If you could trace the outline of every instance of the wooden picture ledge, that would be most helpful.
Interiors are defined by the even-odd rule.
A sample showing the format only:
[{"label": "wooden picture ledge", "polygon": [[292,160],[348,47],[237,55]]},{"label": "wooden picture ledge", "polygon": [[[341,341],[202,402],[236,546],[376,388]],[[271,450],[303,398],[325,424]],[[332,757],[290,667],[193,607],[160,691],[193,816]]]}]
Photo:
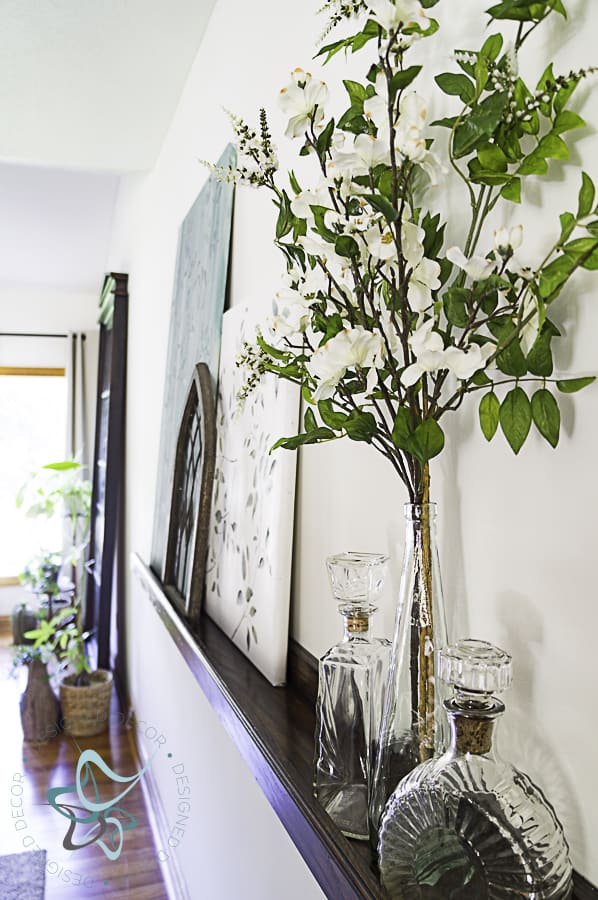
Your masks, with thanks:
[{"label": "wooden picture ledge", "polygon": [[[314,747],[315,717],[314,674],[317,678],[314,658],[291,640],[288,682],[285,687],[273,687],[207,616],[202,615],[197,633],[192,633],[173,608],[162,589],[161,583],[136,553],[131,555],[131,566],[146,595],[203,691],[322,890],[332,900],[381,900],[385,896],[374,870],[371,852],[367,843],[346,839],[312,796],[312,766]],[[598,889],[575,873],[573,900],[598,900]]]}]

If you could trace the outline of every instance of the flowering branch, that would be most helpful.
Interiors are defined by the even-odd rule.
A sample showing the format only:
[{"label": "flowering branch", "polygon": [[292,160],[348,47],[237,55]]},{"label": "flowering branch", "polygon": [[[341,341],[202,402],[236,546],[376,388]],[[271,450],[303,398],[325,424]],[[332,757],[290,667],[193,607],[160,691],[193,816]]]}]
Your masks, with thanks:
[{"label": "flowering branch", "polygon": [[[419,40],[433,40],[439,25],[428,13],[441,0],[326,0],[322,9],[329,17],[326,35],[341,21],[356,21],[357,32],[319,49],[327,62],[342,51],[368,53],[367,75],[362,82],[343,80],[350,105],[338,119],[327,117],[328,86],[299,68],[279,97],[288,119],[286,136],[301,141],[300,154],[315,158],[314,184],[304,189],[291,171],[287,188],[278,183],[276,154],[263,110],[256,130],[231,115],[238,144],[239,166],[216,175],[270,189],[278,211],[275,240],[288,261],[284,282],[275,299],[273,320],[254,346],[246,346],[240,360],[247,372],[244,396],[266,371],[301,385],[307,408],[301,433],[280,439],[275,446],[290,448],[345,437],[371,444],[389,460],[415,502],[427,491],[428,462],[444,449],[443,416],[459,407],[467,395],[481,391],[480,426],[488,440],[501,428],[515,454],[522,448],[532,424],[553,447],[559,440],[560,418],[556,392],[571,393],[594,381],[593,377],[563,379],[553,376],[552,341],[560,335],[549,310],[577,269],[598,269],[598,211],[592,179],[583,172],[576,211],[561,214],[558,238],[538,265],[522,262],[523,228],[497,227],[489,237],[489,217],[499,208],[521,203],[526,180],[548,175],[552,160],[568,162],[567,134],[586,123],[567,106],[580,81],[596,70],[587,68],[556,76],[550,64],[532,88],[519,75],[518,55],[538,26],[567,12],[561,0],[539,0],[533,3],[497,2],[486,11],[493,26],[517,23],[513,45],[506,45],[500,29],[488,35],[480,49],[455,51],[456,70],[435,76],[436,88],[460,109],[428,125],[427,103],[414,86],[423,66],[408,64],[410,47]],[[434,207],[434,195],[450,171],[443,160],[460,176],[471,204],[464,249],[451,244],[446,224]],[[530,398],[523,385],[537,385]]]}]

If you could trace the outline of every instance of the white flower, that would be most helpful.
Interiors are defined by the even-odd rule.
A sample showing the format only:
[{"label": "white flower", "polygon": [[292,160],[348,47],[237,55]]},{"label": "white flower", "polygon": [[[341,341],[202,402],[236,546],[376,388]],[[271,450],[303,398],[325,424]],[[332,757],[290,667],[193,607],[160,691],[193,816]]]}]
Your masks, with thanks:
[{"label": "white flower", "polygon": [[511,251],[517,250],[521,245],[523,237],[523,228],[520,224],[511,228],[502,227],[494,230],[494,245],[496,250],[503,255]]},{"label": "white flower", "polygon": [[372,13],[372,18],[388,31],[393,31],[400,27],[405,27],[418,24],[426,31],[429,25],[429,20],[419,0],[382,0],[366,0],[366,5]]},{"label": "white flower", "polygon": [[274,335],[281,337],[295,337],[305,332],[308,325],[310,312],[309,301],[296,290],[286,288],[276,293],[273,305],[274,317],[269,324]]},{"label": "white flower", "polygon": [[424,257],[424,252],[423,241],[425,237],[425,232],[421,227],[412,222],[403,220],[401,230],[401,247],[403,255],[408,265],[414,269]]},{"label": "white flower", "polygon": [[291,202],[291,209],[294,215],[313,224],[313,214],[311,208],[313,206],[318,206],[327,207],[330,203],[330,196],[328,186],[324,184],[318,187],[314,190],[304,190],[295,196]]},{"label": "white flower", "polygon": [[469,277],[475,281],[483,280],[489,277],[495,266],[494,262],[478,256],[475,256],[468,260],[461,249],[456,246],[448,248],[446,255],[448,260],[466,272]]},{"label": "white flower", "polygon": [[364,235],[368,250],[371,256],[377,259],[385,261],[393,260],[397,261],[397,250],[392,229],[388,226],[381,227],[379,224],[375,224],[366,231]]},{"label": "white flower", "polygon": [[476,344],[472,344],[465,350],[452,346],[446,349],[444,353],[444,366],[453,372],[458,379],[463,380],[470,378],[475,372],[484,367],[485,362],[494,351],[494,347],[491,343],[481,347]]},{"label": "white flower", "polygon": [[388,163],[390,152],[386,142],[367,134],[358,134],[354,141],[354,153],[357,161],[362,163],[368,171],[381,163]]},{"label": "white flower", "polygon": [[416,383],[424,373],[435,371],[443,367],[444,357],[443,341],[439,333],[433,330],[434,320],[430,318],[422,322],[411,335],[408,342],[417,361],[405,369],[401,376],[402,383],[408,387]]},{"label": "white flower", "polygon": [[407,291],[407,299],[412,310],[416,312],[422,312],[431,305],[432,301],[431,291],[440,288],[440,268],[439,264],[435,261],[424,258],[415,266],[411,274]]},{"label": "white flower", "polygon": [[291,73],[292,80],[289,85],[280,91],[279,104],[284,113],[290,116],[285,133],[289,137],[294,138],[303,135],[312,117],[315,126],[321,123],[324,117],[324,111],[323,106],[327,98],[328,89],[324,82],[315,80],[310,73],[298,68]]},{"label": "white flower", "polygon": [[376,93],[372,97],[365,99],[363,105],[364,117],[376,126],[378,138],[387,137],[389,129],[388,98],[387,81],[384,72],[379,72],[376,77],[375,86]]},{"label": "white flower", "polygon": [[427,108],[424,100],[413,91],[403,95],[400,102],[398,123],[396,129],[396,147],[403,156],[415,162],[423,161],[427,152],[426,142],[423,136],[422,131],[425,126],[427,114]]},{"label": "white flower", "polygon": [[310,373],[319,384],[313,394],[315,402],[332,397],[339,382],[349,367],[371,368],[374,378],[376,377],[376,366],[382,364],[384,349],[381,334],[366,331],[361,325],[353,328],[347,327],[321,346],[317,348],[307,366]]}]

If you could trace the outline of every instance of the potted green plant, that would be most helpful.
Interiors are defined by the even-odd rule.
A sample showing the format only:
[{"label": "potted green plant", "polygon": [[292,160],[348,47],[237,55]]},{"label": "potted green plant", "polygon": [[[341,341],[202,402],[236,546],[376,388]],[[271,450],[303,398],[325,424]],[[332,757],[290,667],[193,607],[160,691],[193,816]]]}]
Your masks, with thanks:
[{"label": "potted green plant", "polygon": [[65,547],[59,567],[70,566],[74,591],[74,602],[82,591],[83,570],[81,564],[88,544],[92,486],[91,481],[82,477],[83,466],[75,460],[65,460],[59,462],[47,464],[35,473],[31,477],[20,489],[16,499],[17,507],[23,510],[26,516],[35,518],[39,517],[52,518],[60,515],[65,521]]},{"label": "potted green plant", "polygon": [[63,667],[69,671],[60,684],[60,697],[62,708],[61,724],[65,733],[78,737],[90,736],[104,732],[108,724],[112,685],[112,673],[106,670],[92,671],[86,645],[91,633],[82,631],[78,615],[71,609],[63,609],[51,619],[40,621],[38,628],[26,633],[26,637],[34,640],[33,652],[43,648],[49,653],[54,654]]}]

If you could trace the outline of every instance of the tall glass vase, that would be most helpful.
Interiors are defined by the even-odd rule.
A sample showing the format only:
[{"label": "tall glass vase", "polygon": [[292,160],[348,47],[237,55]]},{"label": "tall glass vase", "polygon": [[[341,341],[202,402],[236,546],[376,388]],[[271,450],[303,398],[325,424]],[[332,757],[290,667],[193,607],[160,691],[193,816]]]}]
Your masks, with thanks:
[{"label": "tall glass vase", "polygon": [[418,764],[445,749],[448,737],[442,705],[444,698],[435,667],[435,651],[447,645],[447,631],[436,539],[436,503],[410,503],[405,505],[405,547],[388,682],[385,697],[381,728],[373,774],[370,805],[370,837],[375,847],[379,824],[386,802],[400,780]]}]

